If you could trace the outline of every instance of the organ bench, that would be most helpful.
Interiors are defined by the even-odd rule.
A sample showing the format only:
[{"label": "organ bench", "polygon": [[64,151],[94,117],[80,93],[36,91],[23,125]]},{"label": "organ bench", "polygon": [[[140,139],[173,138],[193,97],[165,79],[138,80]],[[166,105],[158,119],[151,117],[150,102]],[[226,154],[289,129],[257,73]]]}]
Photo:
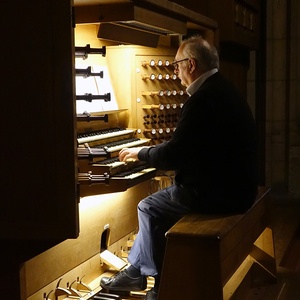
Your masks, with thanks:
[{"label": "organ bench", "polygon": [[276,283],[276,265],[274,249],[273,235],[269,220],[268,201],[270,189],[261,186],[255,203],[245,214],[233,215],[212,215],[190,214],[185,216],[174,225],[166,234],[167,243],[158,300],[181,300],[185,299],[194,300],[212,300],[243,299],[249,287],[259,287],[271,283]]}]

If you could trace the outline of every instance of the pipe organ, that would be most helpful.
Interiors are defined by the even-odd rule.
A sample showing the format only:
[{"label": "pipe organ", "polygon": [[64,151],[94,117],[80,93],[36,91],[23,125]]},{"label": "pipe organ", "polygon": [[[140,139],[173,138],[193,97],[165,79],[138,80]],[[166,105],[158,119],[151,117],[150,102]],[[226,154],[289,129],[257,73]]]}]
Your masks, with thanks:
[{"label": "pipe organ", "polygon": [[[99,278],[111,268],[99,254],[107,250],[116,257],[125,259],[138,229],[136,207],[139,201],[150,194],[172,183],[172,171],[153,169],[141,162],[120,163],[117,158],[118,150],[124,146],[153,145],[170,139],[176,127],[182,106],[188,96],[173,71],[172,62],[181,38],[185,35],[200,33],[219,48],[219,40],[229,41],[229,45],[236,43],[246,47],[253,40],[257,41],[259,9],[256,1],[223,1],[223,9],[215,9],[217,1],[200,1],[195,8],[194,1],[182,1],[148,0],[133,1],[129,0],[112,1],[92,0],[34,0],[18,2],[17,7],[10,1],[3,2],[3,21],[7,26],[1,40],[7,46],[6,57],[3,61],[6,72],[2,79],[3,89],[3,123],[7,124],[3,134],[8,147],[4,147],[2,166],[6,171],[3,184],[3,202],[1,220],[2,254],[4,258],[0,264],[2,282],[5,287],[3,297],[30,300],[76,298],[80,294],[84,300],[99,292]],[[230,75],[237,74],[237,78],[246,78],[237,66],[230,64]],[[215,19],[218,15],[226,24],[219,26]],[[16,151],[23,154],[24,159],[17,159]],[[21,28],[23,33],[15,39],[15,34]],[[245,20],[241,12],[252,17]],[[13,93],[17,86],[22,93]]]},{"label": "pipe organ", "polygon": [[[101,275],[111,271],[111,265],[101,258],[101,251],[109,251],[114,259],[120,258],[126,261],[126,252],[130,250],[129,242],[137,229],[136,207],[138,202],[149,194],[172,183],[172,172],[165,170],[157,170],[140,161],[119,162],[118,153],[122,148],[156,144],[169,139],[175,130],[181,108],[187,96],[173,70],[172,62],[177,48],[168,46],[153,48],[131,45],[103,45],[101,41],[77,38],[75,49],[75,63],[76,91],[77,147],[78,189],[80,196],[80,233],[78,238],[67,242],[69,250],[65,252],[66,242],[63,242],[25,263],[24,274],[26,289],[29,294],[27,300],[51,299],[70,296],[77,298],[79,293],[82,299],[90,299],[101,291],[99,285]],[[43,283],[38,275],[29,271],[43,262],[48,283]],[[65,262],[61,269],[53,265],[56,254],[61,252]],[[94,24],[76,27],[76,37],[80,36],[81,31],[94,30]],[[81,251],[78,260],[68,260],[68,256],[72,255],[72,251]],[[77,286],[83,283],[89,287],[85,290],[77,290]],[[95,232],[90,232],[87,228],[93,227]]]},{"label": "pipe organ", "polygon": [[[103,110],[88,111],[89,106],[84,110],[85,115],[95,118],[103,117],[103,120],[95,119],[83,121],[81,116],[78,120],[77,128],[79,187],[81,197],[93,196],[100,199],[104,194],[111,194],[112,199],[115,193],[126,193],[128,189],[135,187],[136,191],[135,196],[137,202],[146,195],[138,197],[139,190],[147,188],[147,193],[151,193],[172,183],[172,172],[167,170],[157,170],[140,161],[120,162],[118,158],[118,152],[124,147],[133,147],[147,145],[152,145],[169,140],[175,130],[182,106],[187,96],[184,88],[173,71],[172,62],[175,54],[176,48],[169,47],[153,49],[134,45],[122,46],[106,46],[101,56],[105,57],[108,72],[93,72],[94,66],[85,67],[80,69],[76,68],[75,76],[86,77],[95,76],[100,78],[98,82],[102,84],[101,78],[109,77],[115,96],[108,100],[105,96],[109,93],[102,88],[103,95],[87,93],[79,98],[76,94],[76,100],[85,101],[88,106],[90,102],[102,100]],[[120,257],[126,261],[125,253],[130,250],[127,239],[120,247],[119,251],[113,251],[114,247],[111,242],[106,245],[100,244],[100,259],[107,274],[115,265],[114,261]],[[88,297],[92,295],[94,299],[105,299],[106,295],[99,291],[99,275],[95,282],[91,284],[93,288],[84,297]],[[106,102],[115,102],[117,110],[109,110],[105,109]],[[136,229],[132,228],[129,221],[127,236],[131,236]],[[102,258],[108,251],[111,261]],[[87,64],[91,54],[83,56]],[[116,231],[117,239],[122,240],[122,235]],[[104,230],[102,234],[110,235],[110,231]],[[94,54],[102,53],[94,48]],[[104,219],[106,214],[104,209],[103,215]],[[151,288],[151,278],[149,284]],[[128,74],[123,70],[127,70]]]},{"label": "pipe organ", "polygon": [[[157,170],[140,161],[130,161],[125,163],[118,161],[118,153],[122,148],[157,144],[170,139],[176,127],[182,106],[187,98],[186,91],[174,73],[172,63],[181,37],[160,37],[160,45],[156,48],[134,45],[121,45],[101,40],[92,36],[99,26],[94,24],[77,25],[75,29],[75,68],[76,94],[74,98],[76,105],[76,121],[78,188],[79,196],[80,232],[77,239],[64,241],[26,262],[22,270],[27,300],[76,298],[85,299],[101,299],[100,277],[108,272],[114,271],[114,263],[103,259],[101,255],[103,251],[110,253],[111,260],[120,259],[126,264],[126,254],[130,249],[132,238],[138,229],[136,207],[139,201],[148,195],[171,184],[173,180],[173,173],[168,170]],[[59,267],[54,261],[58,260],[64,261]],[[44,267],[38,272],[34,271],[40,265]],[[43,272],[44,277],[39,277],[39,272]]]},{"label": "pipe organ", "polygon": [[[97,76],[102,78],[110,76],[110,81],[116,95],[122,94],[111,101],[116,101],[117,109],[110,111],[95,109],[91,112],[87,109],[81,108],[86,116],[97,118],[103,117],[103,122],[93,119],[83,122],[81,113],[77,137],[79,158],[78,160],[79,172],[85,183],[88,182],[85,174],[89,174],[90,185],[86,184],[80,186],[80,197],[106,193],[123,191],[143,181],[155,177],[158,171],[142,162],[130,162],[122,163],[118,161],[118,153],[122,148],[156,144],[170,139],[176,127],[182,105],[187,97],[185,90],[173,70],[172,62],[177,48],[154,49],[134,46],[104,46],[98,49],[87,46],[84,52],[84,47],[76,47],[74,52],[82,54],[77,54],[77,58],[82,58],[87,61],[91,54],[100,54],[106,58],[110,75],[104,72],[92,72],[92,66],[76,69],[76,76],[84,77]],[[81,95],[76,95],[76,100],[84,100],[88,103],[98,99],[109,103],[111,99],[106,96],[110,94],[105,90],[103,95],[95,95],[88,93]],[[107,176],[105,185],[100,185],[97,181],[101,175]],[[113,125],[111,120],[117,117],[117,123]],[[132,88],[126,96],[126,87]],[[125,74],[124,69],[130,71],[129,76]],[[121,113],[126,111],[128,120]],[[119,106],[127,106],[127,108],[119,110]],[[123,97],[128,98],[124,104]],[[126,125],[121,128],[120,123]],[[152,51],[154,55],[149,55]]]},{"label": "pipe organ", "polygon": [[[23,283],[24,299],[29,300],[77,298],[78,299],[108,299],[108,295],[102,294],[99,285],[101,275],[114,271],[114,262],[101,258],[101,253],[108,251],[112,260],[122,259],[126,263],[126,256],[134,240],[134,236],[138,229],[136,207],[139,201],[148,195],[171,184],[174,176],[170,170],[157,170],[140,161],[118,162],[118,153],[122,148],[157,144],[170,139],[175,130],[182,107],[188,96],[173,70],[172,63],[182,36],[186,33],[200,33],[218,46],[217,26],[216,22],[192,11],[173,5],[174,15],[178,20],[166,17],[176,25],[179,33],[155,33],[155,46],[145,46],[144,35],[139,30],[140,43],[119,43],[110,38],[116,29],[126,25],[116,21],[117,17],[113,4],[95,8],[79,7],[75,15],[80,24],[75,25],[74,73],[76,85],[76,94],[73,99],[76,103],[77,177],[80,201],[79,206],[79,236],[75,239],[66,240],[25,262],[21,272]],[[101,27],[97,22],[97,13],[103,11],[103,20],[113,21],[112,29],[104,34],[106,23]],[[134,9],[135,17],[140,19],[139,13],[146,10],[138,8],[129,1],[121,15],[128,10]],[[163,15],[169,10],[163,1],[159,1]],[[142,295],[129,295],[129,300],[131,296],[138,297]],[[159,17],[155,13],[152,18]],[[115,295],[113,299],[121,299]]]}]

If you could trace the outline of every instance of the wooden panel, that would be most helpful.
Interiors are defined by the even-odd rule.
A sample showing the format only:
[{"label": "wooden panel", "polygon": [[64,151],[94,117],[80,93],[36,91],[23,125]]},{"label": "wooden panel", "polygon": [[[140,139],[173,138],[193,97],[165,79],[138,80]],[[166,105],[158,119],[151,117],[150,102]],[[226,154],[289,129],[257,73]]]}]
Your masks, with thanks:
[{"label": "wooden panel", "polygon": [[218,261],[218,257],[219,249],[217,240],[206,240],[206,243],[201,243],[201,241],[195,239],[187,241],[187,240],[181,237],[175,239],[173,238],[168,239],[160,288],[158,299],[169,299],[176,300],[189,299],[193,300],[200,299],[222,299],[222,290],[220,274],[221,274],[220,265]]},{"label": "wooden panel", "polygon": [[[112,246],[116,244],[130,233],[136,230],[138,226],[137,217],[137,205],[140,200],[147,196],[150,188],[150,181],[146,181],[137,186],[133,187],[125,192],[94,196],[81,199],[80,208],[80,224],[81,230],[78,238],[65,240],[54,247],[25,262],[22,267],[24,291],[26,298],[39,291],[39,297],[28,298],[32,300],[40,300],[44,292],[47,294],[55,287],[59,278],[63,277],[60,287],[66,287],[66,282],[72,283],[78,277],[84,277],[83,281],[89,284],[93,280],[101,275],[108,267],[100,265],[100,244],[102,233],[109,224],[108,249],[118,255],[121,250],[120,246],[116,247]],[[53,295],[49,299],[56,299]],[[99,281],[97,283],[99,287]]]},{"label": "wooden panel", "polygon": [[151,47],[156,47],[158,43],[159,37],[158,35],[138,30],[135,30],[131,28],[120,25],[109,23],[104,23],[99,26],[98,38],[112,41],[116,41],[121,43],[141,45]]},{"label": "wooden panel", "polygon": [[220,31],[220,42],[227,41],[236,43],[247,47],[250,49],[258,49],[260,30],[260,8],[258,0],[249,1],[241,0],[226,0],[222,1],[216,0],[207,1],[207,15],[212,18],[213,18],[218,22]]},{"label": "wooden panel", "polygon": [[77,6],[75,8],[75,20],[76,24],[83,24],[87,23],[91,24],[92,23],[107,22],[125,20],[131,20],[134,18],[133,3],[123,3],[111,4],[99,5]]},{"label": "wooden panel", "polygon": [[0,238],[31,239],[60,239],[78,236],[78,202],[76,182],[76,149],[74,108],[73,35],[70,0],[42,1],[36,0],[28,2],[18,2],[17,7],[13,1],[1,3],[2,15],[2,21],[6,28],[1,36],[2,44],[6,45],[5,58],[1,63],[6,75],[1,77],[2,83],[1,103],[2,139],[6,145],[1,154],[1,165],[5,173],[1,184],[2,188],[0,220]]},{"label": "wooden panel", "polygon": [[250,49],[257,49],[259,45],[260,25],[261,21],[260,0],[221,0],[198,1],[196,4],[194,0],[174,0],[171,2],[175,2],[187,8],[195,11],[215,20],[218,23],[220,42],[231,42],[245,46]]}]

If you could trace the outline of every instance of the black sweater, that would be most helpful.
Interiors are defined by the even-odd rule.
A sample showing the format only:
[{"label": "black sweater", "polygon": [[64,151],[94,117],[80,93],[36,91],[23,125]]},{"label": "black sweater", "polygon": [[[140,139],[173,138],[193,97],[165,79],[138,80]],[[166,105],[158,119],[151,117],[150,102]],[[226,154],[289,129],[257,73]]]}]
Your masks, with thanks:
[{"label": "black sweater", "polygon": [[240,94],[234,85],[225,79],[218,71],[206,80],[197,91],[184,104],[175,132],[169,141],[140,151],[138,155],[139,159],[147,162],[152,166],[158,169],[175,171],[175,181],[178,186],[193,190],[195,194],[195,204],[200,210],[210,212],[227,212],[245,210],[253,203],[257,189],[257,155],[256,128],[252,113],[247,103]]}]

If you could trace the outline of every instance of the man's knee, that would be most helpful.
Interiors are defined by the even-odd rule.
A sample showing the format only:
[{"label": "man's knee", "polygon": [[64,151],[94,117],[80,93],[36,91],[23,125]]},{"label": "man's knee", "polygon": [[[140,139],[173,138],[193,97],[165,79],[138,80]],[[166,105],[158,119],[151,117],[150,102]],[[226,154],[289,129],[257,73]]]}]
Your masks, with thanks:
[{"label": "man's knee", "polygon": [[139,202],[137,206],[138,210],[145,212],[147,212],[151,206],[151,202],[149,198],[150,198],[152,197],[147,197],[145,198]]}]

